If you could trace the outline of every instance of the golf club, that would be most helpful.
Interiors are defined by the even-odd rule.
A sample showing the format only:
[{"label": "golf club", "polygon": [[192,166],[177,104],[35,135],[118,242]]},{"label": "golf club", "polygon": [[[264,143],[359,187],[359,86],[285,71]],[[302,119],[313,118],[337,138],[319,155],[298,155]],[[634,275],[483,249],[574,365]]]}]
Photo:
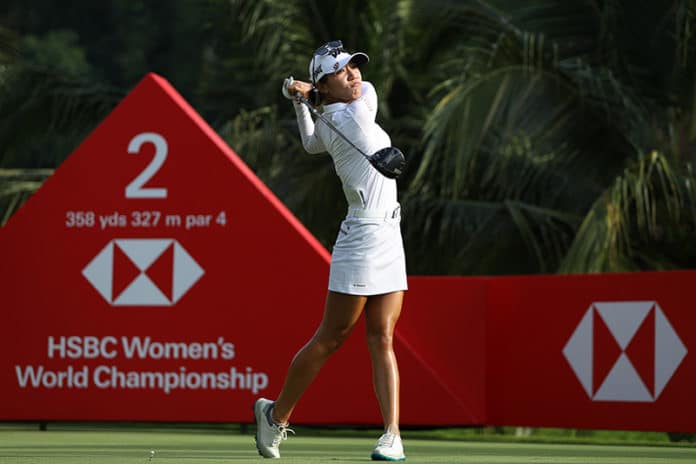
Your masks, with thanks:
[{"label": "golf club", "polygon": [[352,147],[368,160],[380,173],[386,177],[394,179],[398,178],[405,168],[406,162],[403,154],[397,147],[387,147],[379,150],[370,156],[366,154],[352,142],[322,114],[314,108],[310,102],[299,92],[296,95],[297,99],[307,106],[311,113],[317,117]]}]

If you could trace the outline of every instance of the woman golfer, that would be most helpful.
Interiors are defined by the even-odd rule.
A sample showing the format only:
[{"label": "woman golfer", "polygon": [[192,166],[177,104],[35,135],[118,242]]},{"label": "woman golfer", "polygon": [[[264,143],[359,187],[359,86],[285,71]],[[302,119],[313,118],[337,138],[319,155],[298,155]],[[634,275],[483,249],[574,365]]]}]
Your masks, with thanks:
[{"label": "woman golfer", "polygon": [[294,97],[298,93],[324,107],[323,114],[354,144],[367,154],[391,145],[390,136],[376,123],[377,97],[374,86],[362,80],[360,66],[370,60],[365,53],[346,53],[340,41],[332,41],[317,49],[311,58],[309,68],[311,83],[285,79],[282,94],[293,100],[303,146],[309,154],[328,152],[332,158],[348,204],[347,216],[341,225],[332,253],[328,290],[323,318],[314,335],[296,354],[291,363],[282,389],[275,401],[262,398],[256,401],[254,408],[257,427],[256,445],[261,456],[278,459],[280,441],[286,440],[290,416],[298,401],[329,357],[349,335],[364,312],[366,323],[366,338],[372,362],[373,382],[385,429],[371,455],[373,460],[405,461],[399,428],[399,372],[392,344],[393,333],[401,311],[404,291],[407,287],[404,252],[400,228],[400,207],[398,202],[396,181],[383,176],[357,151],[320,120],[315,124],[308,109]]}]

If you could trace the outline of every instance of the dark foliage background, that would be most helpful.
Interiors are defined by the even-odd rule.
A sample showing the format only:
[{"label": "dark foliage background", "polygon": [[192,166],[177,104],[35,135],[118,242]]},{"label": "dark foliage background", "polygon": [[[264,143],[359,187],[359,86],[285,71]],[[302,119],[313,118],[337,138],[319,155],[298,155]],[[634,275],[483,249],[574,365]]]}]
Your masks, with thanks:
[{"label": "dark foliage background", "polygon": [[279,92],[284,76],[305,77],[311,51],[326,40],[341,38],[349,48],[367,51],[371,59],[363,74],[380,92],[379,121],[409,158],[409,170],[399,184],[404,214],[403,228],[410,274],[495,274],[628,271],[693,267],[696,260],[696,205],[693,164],[696,156],[696,2],[692,0],[538,0],[531,2],[496,0],[377,0],[347,1],[247,0],[93,1],[5,0],[0,7],[0,219],[3,223],[148,71],[165,76],[329,249],[346,206],[329,157],[305,157],[298,138],[292,108]]}]

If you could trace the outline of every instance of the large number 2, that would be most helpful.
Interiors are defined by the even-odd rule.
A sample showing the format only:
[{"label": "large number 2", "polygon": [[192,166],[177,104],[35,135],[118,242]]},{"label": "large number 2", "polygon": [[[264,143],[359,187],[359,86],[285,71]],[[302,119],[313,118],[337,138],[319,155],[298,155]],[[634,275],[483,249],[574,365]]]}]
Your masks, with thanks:
[{"label": "large number 2", "polygon": [[166,141],[161,135],[151,132],[144,132],[135,136],[130,142],[128,146],[128,153],[135,154],[139,153],[141,146],[145,143],[152,143],[155,147],[155,153],[151,162],[131,183],[126,186],[125,193],[126,198],[167,198],[167,188],[146,188],[142,186],[152,178],[162,166],[167,156],[168,150],[168,146]]}]

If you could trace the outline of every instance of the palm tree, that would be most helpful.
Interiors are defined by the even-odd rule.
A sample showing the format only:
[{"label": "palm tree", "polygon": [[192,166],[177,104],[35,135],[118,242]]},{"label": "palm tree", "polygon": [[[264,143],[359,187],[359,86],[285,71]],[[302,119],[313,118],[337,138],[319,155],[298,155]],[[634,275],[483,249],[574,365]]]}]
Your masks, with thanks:
[{"label": "palm tree", "polygon": [[[652,2],[653,16],[614,2],[474,2],[441,2],[439,6],[460,38],[433,67],[439,71],[425,128],[422,156],[407,195],[407,237],[411,267],[427,273],[487,273],[584,272],[679,268],[693,261],[693,248],[674,252],[678,242],[693,233],[695,221],[692,171],[695,113],[694,93],[696,42],[689,32],[696,24],[694,2],[674,2],[669,11],[662,11],[662,2]],[[645,26],[636,37],[636,26]]]}]

